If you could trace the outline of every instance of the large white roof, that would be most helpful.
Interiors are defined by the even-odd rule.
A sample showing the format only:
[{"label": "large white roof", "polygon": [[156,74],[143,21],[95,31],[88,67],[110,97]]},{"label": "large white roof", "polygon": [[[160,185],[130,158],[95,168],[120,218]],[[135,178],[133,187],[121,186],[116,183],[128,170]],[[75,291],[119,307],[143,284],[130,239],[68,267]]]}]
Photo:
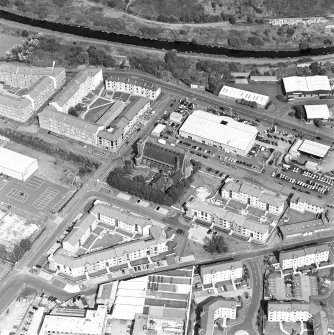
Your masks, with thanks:
[{"label": "large white roof", "polygon": [[[242,150],[246,150],[248,148],[249,144],[254,138],[258,132],[257,128],[249,125],[234,121],[232,118],[214,115],[203,111],[198,110],[193,112],[186,120],[180,129],[180,131],[198,136],[208,140],[223,144],[235,148]],[[221,122],[226,122],[226,124],[222,124]]]},{"label": "large white roof", "polygon": [[327,76],[312,76],[306,77],[292,76],[290,77],[283,78],[284,87],[286,92],[286,93],[295,92],[304,92],[325,91],[331,91],[331,87]]},{"label": "large white roof", "polygon": [[305,139],[301,145],[298,150],[302,152],[322,158],[325,157],[330,148],[331,147],[317,142],[312,141]]},{"label": "large white roof", "polygon": [[7,148],[0,147],[0,173],[2,168],[18,172],[19,173],[24,173],[34,162],[35,164],[36,159],[26,156],[11,150],[5,149]]},{"label": "large white roof", "polygon": [[219,95],[225,96],[236,99],[244,99],[248,101],[254,101],[258,104],[262,106],[266,105],[269,101],[269,96],[267,96],[260,94],[243,90],[236,88],[228,86],[223,86],[219,93]]},{"label": "large white roof", "polygon": [[306,105],[304,106],[306,113],[307,119],[326,119],[330,118],[330,113],[327,104],[323,104],[321,105]]}]

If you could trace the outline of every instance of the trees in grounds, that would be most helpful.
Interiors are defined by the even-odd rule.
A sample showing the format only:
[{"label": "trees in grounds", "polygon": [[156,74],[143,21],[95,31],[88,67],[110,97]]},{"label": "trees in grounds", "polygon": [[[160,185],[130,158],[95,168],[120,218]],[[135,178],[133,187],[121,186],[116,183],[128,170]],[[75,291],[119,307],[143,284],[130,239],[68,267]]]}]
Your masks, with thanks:
[{"label": "trees in grounds", "polygon": [[215,253],[219,253],[226,252],[227,250],[227,246],[223,236],[221,235],[215,235],[217,236],[212,236],[211,239],[207,237],[206,237],[204,246],[203,247],[206,251],[212,254]]}]

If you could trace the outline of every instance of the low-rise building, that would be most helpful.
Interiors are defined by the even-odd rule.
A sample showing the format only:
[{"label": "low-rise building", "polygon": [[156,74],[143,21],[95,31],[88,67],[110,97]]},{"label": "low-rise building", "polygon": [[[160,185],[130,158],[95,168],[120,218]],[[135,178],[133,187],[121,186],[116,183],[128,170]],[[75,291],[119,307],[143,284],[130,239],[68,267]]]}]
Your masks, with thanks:
[{"label": "low-rise building", "polygon": [[41,335],[57,334],[58,335],[76,335],[80,334],[91,335],[101,335],[105,334],[107,311],[107,307],[99,305],[96,310],[89,310],[85,311],[84,315],[73,316],[57,315],[51,314],[45,316],[42,326],[38,334]]},{"label": "low-rise building", "polygon": [[301,213],[310,212],[315,214],[322,213],[324,210],[326,203],[325,199],[320,199],[315,197],[302,194],[294,194],[290,200],[290,208],[297,211]]},{"label": "low-rise building", "polygon": [[260,94],[228,86],[224,85],[221,89],[219,93],[219,96],[230,99],[237,100],[245,100],[249,102],[255,102],[257,106],[263,108],[268,104],[270,99],[269,96],[267,96]]},{"label": "low-rise building", "polygon": [[313,220],[283,225],[284,226],[279,226],[278,229],[280,233],[283,240],[290,240],[294,238],[311,236],[318,233],[329,231],[331,230],[331,227],[325,222],[321,219],[316,219],[314,220]]},{"label": "low-rise building", "polygon": [[305,303],[299,302],[283,302],[285,303],[273,301],[268,303],[268,322],[307,322],[312,319],[314,310],[320,310],[320,308],[314,304]]},{"label": "low-rise building", "polygon": [[238,301],[226,299],[222,297],[216,297],[212,300],[211,300],[203,305],[203,311],[201,315],[201,328],[198,335],[213,335],[216,322],[218,321],[222,327],[227,327],[227,320],[235,320],[237,316],[237,308],[241,306],[241,303]]},{"label": "low-rise building", "polygon": [[81,103],[83,98],[88,95],[88,93],[96,89],[103,81],[102,68],[91,68],[90,69],[86,69],[78,73],[63,89],[50,103],[50,105],[55,107],[58,112],[67,113],[70,108],[75,106],[79,103]]},{"label": "low-rise building", "polygon": [[243,215],[228,211],[224,208],[218,206],[208,202],[204,202],[195,197],[192,201],[187,203],[186,215],[190,218],[194,220],[198,219],[208,223],[213,227],[217,227],[228,231],[230,235],[235,234],[238,236],[245,237],[251,241],[255,241],[261,243],[265,243],[269,236],[270,228],[269,224],[263,223],[250,219]]},{"label": "low-rise building", "polygon": [[221,197],[228,199],[233,199],[240,202],[259,209],[275,214],[281,214],[284,208],[284,204],[287,198],[288,197],[264,189],[254,184],[250,184],[245,182],[229,182],[222,188],[221,193]]},{"label": "low-rise building", "polygon": [[135,95],[146,97],[151,100],[155,100],[161,93],[161,88],[157,85],[147,81],[130,77],[117,75],[111,75],[105,80],[106,91],[118,91]]},{"label": "low-rise building", "polygon": [[215,286],[215,284],[220,283],[225,281],[229,281],[237,279],[241,279],[243,276],[243,265],[241,261],[234,262],[229,262],[217,264],[212,265],[202,266],[200,272],[203,285],[204,288]]},{"label": "low-rise building", "polygon": [[150,233],[150,229],[152,226],[150,220],[142,217],[136,216],[126,211],[122,211],[113,207],[105,206],[101,205],[97,205],[92,209],[91,214],[95,216],[97,220],[110,225],[126,232],[133,235],[137,234],[141,236],[148,236]]},{"label": "low-rise building", "polygon": [[295,98],[318,97],[332,95],[332,91],[329,80],[327,76],[316,75],[312,76],[303,77],[295,76],[287,77],[282,79],[284,91],[288,98]]},{"label": "low-rise building", "polygon": [[332,114],[330,112],[327,104],[322,104],[320,105],[304,105],[306,116],[306,121],[309,123],[316,121],[314,120],[319,120],[328,121],[333,118]]},{"label": "low-rise building", "polygon": [[297,249],[290,251],[286,251],[280,252],[279,257],[279,262],[282,270],[289,269],[296,269],[304,266],[308,266],[313,264],[317,265],[323,262],[328,261],[329,257],[329,248],[327,244],[318,245]]}]

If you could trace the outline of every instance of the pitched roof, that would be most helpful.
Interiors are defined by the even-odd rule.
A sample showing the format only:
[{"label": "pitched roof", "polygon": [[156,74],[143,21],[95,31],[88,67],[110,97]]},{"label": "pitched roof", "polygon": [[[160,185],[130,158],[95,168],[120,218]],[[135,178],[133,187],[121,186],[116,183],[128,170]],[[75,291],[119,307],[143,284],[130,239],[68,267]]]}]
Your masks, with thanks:
[{"label": "pitched roof", "polygon": [[156,162],[160,162],[169,166],[174,167],[176,166],[176,162],[178,156],[180,160],[180,166],[182,166],[185,155],[185,154],[177,152],[163,146],[150,142],[146,142],[144,147],[143,156],[146,158],[156,161]]},{"label": "pitched roof", "polygon": [[99,125],[105,126],[109,126],[112,121],[114,121],[117,116],[122,112],[126,105],[123,101],[115,101],[112,105],[96,122]]},{"label": "pitched roof", "polygon": [[291,251],[284,251],[280,252],[279,257],[280,263],[281,263],[285,260],[290,259],[294,259],[308,255],[313,254],[317,254],[321,252],[329,252],[329,248],[327,244],[323,244],[321,245],[311,246],[303,248],[296,249]]},{"label": "pitched roof", "polygon": [[124,82],[122,83],[138,86],[155,91],[160,87],[156,85],[151,82],[148,82],[144,80],[132,77],[116,75],[110,75],[107,79],[107,81]]},{"label": "pitched roof", "polygon": [[223,271],[234,270],[238,268],[242,268],[243,266],[242,262],[240,261],[236,261],[234,262],[225,262],[217,264],[201,266],[200,271],[202,276],[206,274],[211,274],[215,272],[219,272]]}]

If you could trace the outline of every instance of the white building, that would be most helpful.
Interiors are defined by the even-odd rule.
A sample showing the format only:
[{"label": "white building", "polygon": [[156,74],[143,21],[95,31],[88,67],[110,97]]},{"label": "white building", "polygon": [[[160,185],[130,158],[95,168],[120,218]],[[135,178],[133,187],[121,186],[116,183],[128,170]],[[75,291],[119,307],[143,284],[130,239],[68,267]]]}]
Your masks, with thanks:
[{"label": "white building", "polygon": [[327,154],[330,149],[330,146],[324,144],[309,140],[297,139],[290,149],[289,152],[290,153],[292,157],[297,158],[302,154],[312,156],[318,159],[323,159]]},{"label": "white building", "polygon": [[201,275],[202,281],[204,288],[211,287],[220,282],[228,281],[236,279],[241,279],[243,275],[243,265],[241,261],[237,261],[235,262],[229,262],[205,266],[201,266]]},{"label": "white building", "polygon": [[160,137],[161,133],[166,129],[166,125],[162,124],[157,124],[156,126],[151,133],[151,135],[156,137]]},{"label": "white building", "polygon": [[270,301],[272,302],[268,302],[268,322],[306,322],[312,319],[312,314],[310,310],[310,303],[292,302],[287,302],[281,303],[283,302]]},{"label": "white building", "polygon": [[312,122],[315,120],[322,120],[327,121],[332,118],[332,116],[330,112],[327,104],[323,104],[319,105],[304,105],[305,110],[306,114],[306,118],[307,122]]},{"label": "white building", "polygon": [[201,328],[199,331],[199,335],[213,335],[215,332],[215,325],[218,320],[222,320],[221,325],[226,328],[228,320],[235,320],[237,317],[237,308],[241,306],[240,302],[235,300],[231,300],[225,299],[221,297],[217,297],[213,300],[203,305],[203,311],[201,315]]},{"label": "white building", "polygon": [[170,121],[174,123],[180,124],[182,122],[183,116],[181,113],[176,112],[172,112],[170,115]]},{"label": "white building", "polygon": [[316,214],[321,213],[325,210],[324,209],[326,202],[325,200],[302,194],[294,194],[290,200],[290,208],[297,211],[301,213],[305,213],[305,211],[310,212]]},{"label": "white building", "polygon": [[88,93],[96,89],[103,81],[102,68],[92,68],[90,69],[86,69],[78,73],[75,78],[70,81],[63,89],[50,103],[50,105],[55,107],[58,111],[63,113],[67,113],[70,108],[75,106],[79,103],[81,103],[83,98],[88,95]]},{"label": "white building", "polygon": [[150,233],[150,229],[152,225],[148,219],[142,217],[136,216],[128,212],[119,210],[114,207],[109,207],[101,205],[96,205],[91,212],[97,219],[97,220],[108,224],[121,230],[133,235],[138,234],[141,236],[148,236]]},{"label": "white building", "polygon": [[91,214],[87,214],[87,215],[78,221],[71,232],[66,236],[62,242],[63,248],[67,251],[71,253],[76,254],[79,249],[86,241],[90,235],[95,229],[97,225],[98,221],[97,221],[95,216]]},{"label": "white building", "polygon": [[224,116],[219,116],[200,110],[196,110],[190,115],[188,117],[180,128],[179,131],[180,136],[186,138],[205,144],[239,154],[245,156],[250,150],[254,144],[258,132],[257,128],[249,125],[234,121],[232,118]]},{"label": "white building", "polygon": [[38,167],[38,163],[36,159],[29,157],[2,147],[0,147],[0,174],[2,173],[10,177],[20,180],[24,181],[30,177],[33,173],[37,171]]},{"label": "white building", "polygon": [[322,244],[324,245],[319,245],[315,246],[307,247],[290,251],[286,251],[280,252],[279,259],[280,264],[282,270],[289,269],[294,269],[315,264],[319,264],[319,263],[328,261],[329,257],[329,248],[327,244]]},{"label": "white building", "polygon": [[259,221],[255,221],[244,216],[227,210],[223,208],[208,202],[204,202],[197,198],[194,198],[191,202],[187,203],[187,208],[186,215],[194,220],[198,219],[210,223],[212,227],[216,226],[228,231],[230,235],[235,234],[247,238],[250,240],[254,240],[260,243],[265,243],[269,236],[269,224],[262,223]]},{"label": "white building", "polygon": [[140,79],[136,79],[129,77],[125,76],[111,75],[106,79],[105,84],[107,91],[118,91],[131,94],[133,95],[137,95],[149,98],[151,100],[155,100],[161,93],[161,88],[153,83],[145,81]]},{"label": "white building", "polygon": [[295,76],[287,77],[282,79],[284,87],[285,94],[290,98],[301,98],[317,96],[327,96],[333,93],[332,91],[328,77],[324,76],[317,75],[315,76],[301,77]]},{"label": "white building", "polygon": [[275,214],[281,214],[284,208],[284,204],[286,200],[286,197],[280,194],[277,194],[268,190],[266,190],[254,184],[250,184],[245,182],[230,182],[223,187],[221,191],[221,197],[228,199],[232,199],[256,208]]},{"label": "white building", "polygon": [[38,334],[41,335],[48,335],[52,334],[63,335],[105,335],[105,327],[107,312],[107,307],[99,305],[96,310],[87,310],[84,316],[70,316],[50,315],[46,315],[40,331]]},{"label": "white building", "polygon": [[268,103],[270,98],[267,96],[260,94],[243,90],[236,88],[224,85],[218,94],[222,97],[231,99],[235,100],[239,100],[243,99],[250,102],[254,102],[260,107],[264,108]]}]

